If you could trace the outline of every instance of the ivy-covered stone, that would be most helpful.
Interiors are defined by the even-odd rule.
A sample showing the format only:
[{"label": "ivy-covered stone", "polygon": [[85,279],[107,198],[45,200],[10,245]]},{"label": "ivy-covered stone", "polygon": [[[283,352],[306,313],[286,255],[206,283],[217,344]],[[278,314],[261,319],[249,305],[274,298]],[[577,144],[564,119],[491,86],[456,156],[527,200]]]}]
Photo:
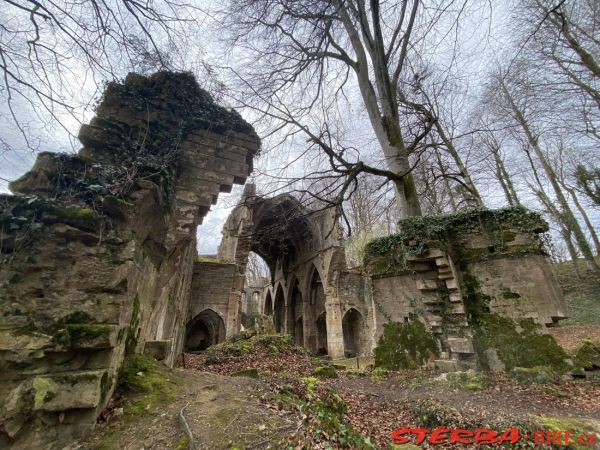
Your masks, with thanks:
[{"label": "ivy-covered stone", "polygon": [[438,354],[439,350],[432,334],[428,331],[423,323],[418,320],[416,316],[412,315],[407,323],[391,322],[384,325],[384,330],[374,351],[375,363],[375,367],[381,367],[389,370],[408,369],[415,369],[421,366]]}]

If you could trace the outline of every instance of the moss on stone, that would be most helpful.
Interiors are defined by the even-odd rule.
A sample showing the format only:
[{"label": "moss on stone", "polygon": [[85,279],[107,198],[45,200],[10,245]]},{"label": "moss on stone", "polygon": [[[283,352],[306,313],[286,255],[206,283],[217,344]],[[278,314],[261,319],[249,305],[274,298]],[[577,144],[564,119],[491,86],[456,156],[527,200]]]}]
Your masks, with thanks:
[{"label": "moss on stone", "polygon": [[520,367],[516,367],[512,369],[511,376],[518,382],[522,384],[547,384],[559,381],[559,376],[552,368],[543,366],[539,366],[530,368]]},{"label": "moss on stone", "polygon": [[546,366],[561,374],[567,372],[571,367],[567,362],[568,356],[551,335],[542,333],[542,328],[531,319],[526,319],[516,322],[511,319],[492,313],[480,313],[473,325],[475,331],[474,346],[481,365],[485,369],[489,369],[485,351],[490,348],[496,349],[497,355],[509,371],[516,367],[531,368],[539,366]]},{"label": "moss on stone", "polygon": [[101,219],[95,211],[89,208],[65,207],[57,207],[53,211],[59,219],[70,225],[86,230],[92,231],[96,231],[100,228]]},{"label": "moss on stone", "polygon": [[168,368],[149,356],[143,354],[135,353],[126,357],[120,372],[118,384],[124,390],[139,394],[135,399],[132,404],[128,406],[127,412],[134,415],[141,415],[149,412],[153,408],[173,398],[177,391],[175,381],[177,377]]},{"label": "moss on stone", "polygon": [[312,373],[312,376],[320,378],[337,378],[337,374],[335,368],[331,366],[321,366],[315,368]]},{"label": "moss on stone", "polygon": [[49,401],[56,396],[55,387],[54,383],[46,378],[41,377],[37,377],[33,379],[32,385],[34,390],[34,408],[37,410],[42,409],[45,403]]},{"label": "moss on stone", "polygon": [[453,387],[473,391],[477,391],[482,390],[492,385],[492,381],[485,373],[472,371],[468,371],[464,372],[451,372],[446,375],[447,382]]},{"label": "moss on stone", "polygon": [[595,341],[587,339],[582,341],[580,345],[576,349],[574,353],[574,362],[576,366],[588,369],[600,368],[600,341]]},{"label": "moss on stone", "polygon": [[390,370],[397,370],[403,368],[416,369],[438,354],[438,348],[432,334],[428,331],[423,323],[417,319],[416,315],[411,315],[409,322],[405,323],[391,322],[384,325],[384,330],[374,351],[375,361],[375,367],[381,367]]},{"label": "moss on stone", "polygon": [[494,210],[484,209],[471,209],[448,215],[436,216],[413,217],[400,221],[399,225],[400,233],[374,240],[367,245],[366,253],[379,254],[384,254],[402,244],[413,247],[426,246],[430,241],[445,242],[454,241],[458,235],[469,233],[487,233],[499,231],[505,239],[512,241],[515,237],[514,230],[526,232],[538,232],[547,231],[547,225],[539,214],[521,207]]},{"label": "moss on stone", "polygon": [[517,293],[513,292],[510,289],[506,288],[508,289],[503,289],[502,294],[503,298],[508,299],[514,299],[521,298],[521,295]]},{"label": "moss on stone", "polygon": [[75,311],[62,318],[60,322],[66,324],[82,324],[94,322],[92,318],[87,312],[83,311]]},{"label": "moss on stone", "polygon": [[213,364],[224,358],[248,355],[254,352],[260,347],[267,350],[270,354],[287,353],[292,351],[304,353],[304,350],[295,346],[291,337],[286,335],[254,335],[254,333],[249,333],[245,334],[240,334],[229,337],[225,342],[215,345],[209,347],[205,352],[206,357],[205,364]]},{"label": "moss on stone", "polygon": [[96,323],[85,323],[83,324],[67,324],[66,328],[73,342],[79,340],[90,339],[109,334],[113,329],[113,327],[109,325]]}]

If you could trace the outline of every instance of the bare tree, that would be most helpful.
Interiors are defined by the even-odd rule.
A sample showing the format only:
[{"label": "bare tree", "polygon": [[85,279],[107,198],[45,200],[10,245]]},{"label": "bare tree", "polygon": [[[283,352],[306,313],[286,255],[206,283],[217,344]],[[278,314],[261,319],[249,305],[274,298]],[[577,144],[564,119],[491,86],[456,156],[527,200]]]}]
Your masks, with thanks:
[{"label": "bare tree", "polygon": [[[415,85],[419,83],[419,73],[414,71],[420,48],[427,46],[427,36],[436,28],[445,36],[452,31],[441,28],[445,17],[454,28],[466,4],[450,0],[437,0],[426,4],[419,0],[392,2],[349,0],[318,1],[256,0],[234,0],[232,4],[227,28],[232,32],[231,43],[233,54],[245,59],[246,63],[235,71],[243,86],[236,98],[243,104],[267,117],[279,119],[278,131],[291,125],[291,133],[304,132],[311,144],[327,155],[333,171],[349,180],[340,186],[348,192],[360,172],[384,177],[395,184],[397,203],[403,217],[421,215],[421,210],[412,172],[418,157],[428,146],[425,139],[432,131],[434,122],[431,112],[414,98]],[[344,108],[356,108],[357,96],[360,108],[366,112],[371,132],[375,135],[386,168],[367,162],[353,146],[343,142],[343,136],[335,132],[333,124]]]},{"label": "bare tree", "polygon": [[[561,220],[565,228],[573,234],[579,248],[587,262],[589,270],[600,271],[591,251],[589,244],[572,210],[561,186],[555,170],[542,148],[540,137],[527,117],[526,107],[532,100],[528,95],[528,85],[524,79],[512,78],[505,73],[495,76],[494,82],[499,92],[501,101],[505,102],[506,109],[525,138],[527,144],[532,150],[540,164],[558,202],[558,209],[554,215]],[[540,197],[545,206],[554,208],[551,200]],[[517,99],[517,91],[522,97]],[[528,150],[526,155],[531,159]]]},{"label": "bare tree", "polygon": [[23,139],[30,148],[36,148],[35,135],[26,116],[37,115],[37,128],[49,120],[64,126],[67,131],[71,131],[64,121],[74,118],[79,121],[78,106],[87,106],[89,101],[81,99],[83,88],[102,89],[102,81],[118,78],[126,74],[127,70],[146,72],[161,69],[182,68],[177,52],[184,43],[187,34],[199,20],[199,9],[185,1],[165,0],[150,3],[133,0],[94,0],[72,1],[1,0],[2,10],[0,28],[0,68],[1,74],[0,97],[4,105],[0,113],[18,129]]}]

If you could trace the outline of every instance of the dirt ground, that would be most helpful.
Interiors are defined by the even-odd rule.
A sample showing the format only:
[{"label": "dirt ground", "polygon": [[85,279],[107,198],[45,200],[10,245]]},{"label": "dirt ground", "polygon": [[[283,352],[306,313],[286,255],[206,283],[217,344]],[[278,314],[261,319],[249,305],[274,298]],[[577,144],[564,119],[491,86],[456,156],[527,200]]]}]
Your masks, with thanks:
[{"label": "dirt ground", "polygon": [[[285,354],[254,353],[241,357],[226,358],[218,363],[206,365],[202,355],[186,355],[187,369],[176,369],[178,392],[173,400],[164,405],[150,405],[147,414],[132,417],[120,414],[116,407],[105,423],[100,423],[92,437],[77,448],[81,449],[156,450],[182,449],[184,433],[179,417],[182,408],[197,449],[273,449],[286,448],[286,439],[297,432],[303,421],[297,411],[284,411],[259,399],[275,381],[309,376],[318,362],[296,350]],[[451,385],[432,370],[390,372],[382,379],[374,378],[369,370],[338,369],[336,378],[320,381],[336,390],[349,408],[343,419],[358,432],[373,439],[378,448],[387,449],[391,441],[389,433],[402,426],[423,426],[422,405],[426,405],[426,415],[436,414],[437,420],[449,427],[498,427],[545,418],[573,420],[600,435],[600,381],[574,380],[548,385],[521,385],[505,374],[491,374],[489,385],[474,391]],[[559,342],[570,352],[583,338],[600,336],[600,325],[578,325],[551,330]],[[256,378],[228,376],[234,371],[256,367],[260,376]],[[465,448],[456,446],[426,446],[422,448]]]},{"label": "dirt ground", "polygon": [[123,418],[113,415],[107,423],[99,425],[91,438],[80,445],[78,449],[151,450],[177,449],[185,434],[179,418],[181,410],[185,407],[184,416],[193,436],[195,449],[263,449],[278,448],[278,442],[285,438],[295,429],[297,421],[293,414],[268,408],[260,403],[256,395],[260,388],[260,382],[251,378],[225,376],[193,370],[177,369],[179,391],[176,399],[164,405],[154,405],[144,416]]}]

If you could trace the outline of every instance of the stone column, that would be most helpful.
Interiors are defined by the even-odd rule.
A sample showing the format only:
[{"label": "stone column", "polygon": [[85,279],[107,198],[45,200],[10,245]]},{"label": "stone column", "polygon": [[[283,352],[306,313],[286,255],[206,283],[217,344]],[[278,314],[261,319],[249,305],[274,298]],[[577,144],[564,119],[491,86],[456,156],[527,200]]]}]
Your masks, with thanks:
[{"label": "stone column", "polygon": [[326,310],[327,332],[328,355],[333,359],[339,359],[344,358],[344,346],[342,322],[342,304],[337,298],[327,299],[325,306]]}]

